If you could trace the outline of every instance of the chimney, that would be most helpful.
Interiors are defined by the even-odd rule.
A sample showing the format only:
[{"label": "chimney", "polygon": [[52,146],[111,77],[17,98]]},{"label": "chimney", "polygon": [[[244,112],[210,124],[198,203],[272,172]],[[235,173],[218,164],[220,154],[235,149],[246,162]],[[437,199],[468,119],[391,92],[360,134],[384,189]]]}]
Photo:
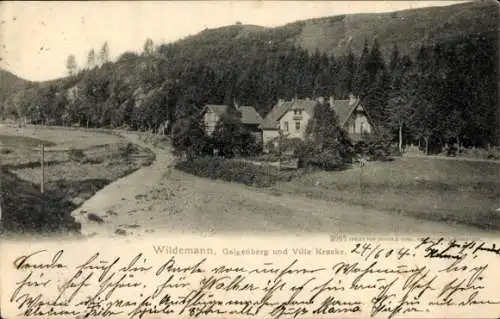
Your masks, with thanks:
[{"label": "chimney", "polygon": [[283,105],[284,101],[283,99],[279,98],[278,99],[278,106],[279,106]]},{"label": "chimney", "polygon": [[353,94],[351,93],[350,92],[349,99],[349,105],[353,105],[356,101],[357,100]]},{"label": "chimney", "polygon": [[320,104],[323,104],[325,99],[323,98],[325,97],[318,97],[317,100]]}]

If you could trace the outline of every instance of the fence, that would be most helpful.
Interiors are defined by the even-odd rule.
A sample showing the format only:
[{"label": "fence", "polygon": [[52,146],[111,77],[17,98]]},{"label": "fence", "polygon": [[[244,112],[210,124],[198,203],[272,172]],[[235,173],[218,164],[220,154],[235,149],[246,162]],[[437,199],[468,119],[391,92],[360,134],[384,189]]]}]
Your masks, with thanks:
[{"label": "fence", "polygon": [[[41,144],[37,147],[24,147],[24,149],[27,149],[32,151],[39,152],[40,156],[41,177],[40,192],[44,194],[45,188],[45,171],[46,167],[45,158],[45,153],[48,152],[68,152],[72,149],[68,148],[54,148],[48,147],[42,144]],[[2,148],[1,144],[0,146],[0,150]],[[0,212],[0,217],[1,215],[1,210]]]}]

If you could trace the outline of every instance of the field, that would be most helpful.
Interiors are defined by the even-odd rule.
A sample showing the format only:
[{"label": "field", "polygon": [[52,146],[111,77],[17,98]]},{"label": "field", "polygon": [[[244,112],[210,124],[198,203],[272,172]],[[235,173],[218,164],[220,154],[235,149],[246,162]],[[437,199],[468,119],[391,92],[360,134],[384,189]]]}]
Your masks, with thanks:
[{"label": "field", "polygon": [[[2,166],[3,226],[6,231],[56,231],[79,228],[68,216],[70,212],[100,189],[111,182],[143,166],[148,165],[154,160],[154,154],[148,150],[129,143],[120,137],[107,134],[78,131],[64,131],[49,129],[18,129],[0,126],[0,155]],[[40,143],[48,146],[45,156],[45,191],[42,195],[40,191],[41,176],[40,153],[37,148]]]},{"label": "field", "polygon": [[318,172],[302,176],[292,181],[275,186],[273,190],[276,194],[288,193],[305,195],[309,197],[341,201],[384,210],[396,214],[408,215],[430,220],[471,225],[485,229],[500,230],[500,213],[495,211],[500,205],[500,164],[483,162],[418,158],[401,158],[391,162],[370,162],[363,168],[358,167],[338,172]]}]

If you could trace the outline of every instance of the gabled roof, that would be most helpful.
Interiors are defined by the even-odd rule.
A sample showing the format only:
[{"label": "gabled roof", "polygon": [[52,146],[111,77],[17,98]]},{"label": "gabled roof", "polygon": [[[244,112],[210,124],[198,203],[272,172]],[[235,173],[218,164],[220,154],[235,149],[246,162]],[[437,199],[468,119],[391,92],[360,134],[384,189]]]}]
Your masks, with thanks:
[{"label": "gabled roof", "polygon": [[[295,109],[302,109],[312,116],[314,112],[314,107],[318,102],[314,100],[296,100],[294,101],[282,102],[282,104],[277,103],[265,118],[260,128],[268,130],[278,129],[278,125],[277,123],[284,114],[290,110]],[[360,100],[357,99],[353,101],[349,100],[334,100],[333,107],[339,119],[339,123],[342,127],[360,104]],[[368,119],[371,121],[368,113],[365,109]]]},{"label": "gabled roof", "polygon": [[[244,124],[254,125],[258,125],[262,123],[262,118],[256,111],[252,106],[239,106],[238,109],[241,113],[241,122]],[[228,105],[206,105],[205,108],[210,110],[216,114],[220,117],[227,111]]]},{"label": "gabled roof", "polygon": [[349,100],[335,100],[333,104],[333,106],[334,110],[338,117],[340,126],[343,126],[349,118],[359,104],[360,104],[358,100],[357,100],[353,103]]},{"label": "gabled roof", "polygon": [[358,106],[362,106],[364,112],[373,129],[377,130],[376,126],[369,113],[365,106],[363,106],[360,100],[356,99],[353,104],[348,100],[339,100],[334,102],[334,108],[339,118],[339,122],[341,126],[344,126],[347,121],[351,116],[353,112],[357,109]]},{"label": "gabled roof", "polygon": [[270,130],[271,129],[278,129],[277,122],[290,110],[296,109],[303,110],[312,116],[315,107],[318,102],[314,100],[295,100],[291,101],[288,101],[277,103],[264,119],[261,128]]},{"label": "gabled roof", "polygon": [[248,124],[259,125],[261,124],[263,120],[262,118],[252,106],[239,106],[238,109],[241,113],[242,115],[241,119],[243,124]]}]

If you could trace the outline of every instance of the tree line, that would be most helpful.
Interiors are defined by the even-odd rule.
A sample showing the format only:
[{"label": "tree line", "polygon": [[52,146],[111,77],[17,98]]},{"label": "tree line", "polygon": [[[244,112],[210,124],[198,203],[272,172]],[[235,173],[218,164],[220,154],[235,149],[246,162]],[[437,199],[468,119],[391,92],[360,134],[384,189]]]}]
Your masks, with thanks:
[{"label": "tree line", "polygon": [[240,105],[253,105],[262,116],[268,113],[279,98],[285,99],[327,96],[343,99],[352,93],[360,98],[378,127],[382,128],[392,140],[406,143],[420,143],[427,152],[450,144],[484,147],[498,144],[497,87],[497,53],[496,40],[486,35],[421,46],[415,56],[401,55],[395,44],[391,56],[383,57],[378,41],[366,41],[362,52],[353,52],[349,47],[341,57],[318,52],[310,52],[280,40],[279,34],[269,38],[254,36],[236,38],[225,35],[221,41],[210,41],[206,38],[155,46],[150,38],[146,42],[141,53],[125,52],[114,62],[109,62],[109,48],[106,43],[97,55],[92,49],[88,55],[87,67],[76,73],[68,58],[68,78],[52,83],[32,84],[23,91],[8,100],[3,111],[4,116],[28,117],[34,123],[69,125],[77,124],[90,127],[128,127],[138,130],[155,130],[167,122],[166,132],[170,132],[175,121],[191,121],[206,103],[231,105],[236,99]]}]

